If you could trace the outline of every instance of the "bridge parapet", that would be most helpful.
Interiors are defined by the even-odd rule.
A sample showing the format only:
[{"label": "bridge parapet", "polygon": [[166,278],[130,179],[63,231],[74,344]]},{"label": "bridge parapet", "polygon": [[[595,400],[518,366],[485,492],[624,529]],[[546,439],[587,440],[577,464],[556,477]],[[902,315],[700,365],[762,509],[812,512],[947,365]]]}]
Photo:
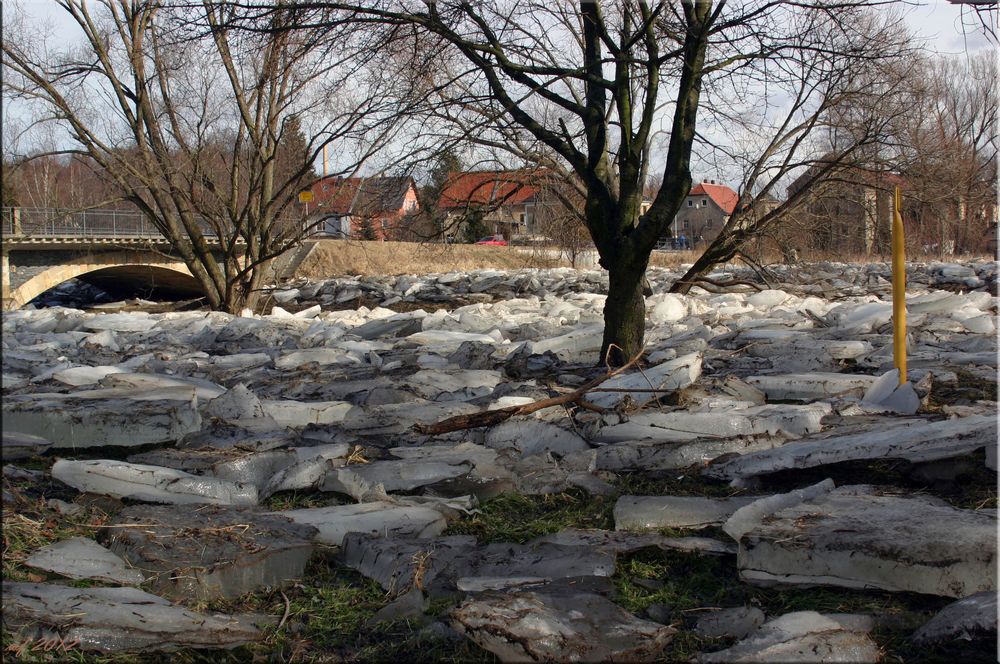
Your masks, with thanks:
[{"label": "bridge parapet", "polygon": [[[74,210],[17,207],[13,208],[3,208],[0,232],[5,238],[142,238],[162,240],[164,235],[142,214],[137,212],[106,209]],[[211,229],[206,229],[206,233],[215,234]]]}]

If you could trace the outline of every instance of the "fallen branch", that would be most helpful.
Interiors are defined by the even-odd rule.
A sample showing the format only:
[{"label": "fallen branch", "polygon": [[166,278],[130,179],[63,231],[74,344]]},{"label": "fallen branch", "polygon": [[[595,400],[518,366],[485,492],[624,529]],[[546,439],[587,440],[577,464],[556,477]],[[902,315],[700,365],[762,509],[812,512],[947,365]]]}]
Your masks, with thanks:
[{"label": "fallen branch", "polygon": [[567,394],[540,400],[527,404],[455,416],[433,424],[416,423],[412,428],[419,434],[434,435],[475,428],[493,426],[516,416],[530,414],[546,408],[573,403],[588,410],[606,411],[584,399],[585,395],[604,382],[622,373],[636,364],[645,351],[641,351],[624,365],[588,382],[579,388]]},{"label": "fallen branch", "polygon": [[[687,284],[704,288],[704,290],[717,294],[725,292],[726,291],[716,289],[725,289],[734,286],[747,286],[759,291],[764,290],[760,285],[750,281],[737,279],[732,279],[725,281],[717,280],[702,276],[689,280],[679,280],[675,283]],[[713,286],[715,289],[710,288],[705,288],[705,285]]]}]

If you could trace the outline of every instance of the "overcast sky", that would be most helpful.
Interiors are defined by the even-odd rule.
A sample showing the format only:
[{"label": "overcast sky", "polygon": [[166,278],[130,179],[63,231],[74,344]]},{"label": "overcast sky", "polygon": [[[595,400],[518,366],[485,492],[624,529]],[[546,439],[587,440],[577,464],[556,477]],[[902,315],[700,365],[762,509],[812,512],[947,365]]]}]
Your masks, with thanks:
[{"label": "overcast sky", "polygon": [[[980,20],[972,10],[954,5],[944,0],[912,0],[904,4],[905,20],[915,34],[924,39],[928,50],[949,54],[969,53],[993,47],[985,35]],[[27,15],[33,29],[41,31],[52,44],[57,46],[78,41],[76,25],[53,0],[17,0],[10,2],[4,1],[5,19],[9,20],[13,13]],[[5,120],[12,120],[17,114],[16,108],[7,108],[4,112]],[[997,21],[995,11],[991,21]],[[10,136],[5,136],[5,149],[7,140]],[[905,3],[900,2],[895,8]]]},{"label": "overcast sky", "polygon": [[[916,33],[926,38],[930,49],[946,53],[957,53],[982,49],[991,47],[977,19],[969,9],[964,10],[966,24],[963,30],[963,9],[944,0],[913,0],[907,4],[913,5],[908,11],[906,20]],[[26,12],[40,21],[49,21],[57,36],[62,32],[67,39],[72,35],[73,21],[65,16],[53,0],[21,0],[17,3]],[[14,3],[7,5],[6,11],[12,11]]]}]

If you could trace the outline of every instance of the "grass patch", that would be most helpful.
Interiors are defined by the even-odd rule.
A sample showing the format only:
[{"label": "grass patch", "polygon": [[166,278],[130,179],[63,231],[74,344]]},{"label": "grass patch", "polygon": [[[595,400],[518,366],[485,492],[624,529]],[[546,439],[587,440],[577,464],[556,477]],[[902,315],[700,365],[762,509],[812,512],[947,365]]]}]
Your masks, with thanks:
[{"label": "grass patch", "polygon": [[[825,613],[861,613],[875,616],[881,623],[873,635],[889,661],[924,661],[906,639],[911,632],[952,600],[906,593],[852,590],[840,588],[756,588],[740,581],[733,559],[728,557],[700,556],[674,551],[643,550],[620,558],[614,579],[617,592],[616,602],[626,609],[640,615],[651,605],[658,604],[668,607],[671,624],[680,630],[664,657],[668,661],[684,661],[700,651],[718,650],[731,644],[732,640],[702,638],[691,631],[699,617],[709,609],[747,605],[759,607],[770,619],[790,612],[809,610]],[[656,589],[639,584],[640,579],[663,584]],[[941,651],[954,654],[952,649],[945,648]]]},{"label": "grass patch", "polygon": [[480,544],[499,542],[524,543],[538,536],[553,533],[566,528],[589,528],[614,529],[612,514],[615,498],[592,496],[581,490],[574,489],[563,493],[538,496],[526,496],[518,494],[504,494],[486,501],[479,507],[478,513],[452,523],[444,535],[474,535]]}]

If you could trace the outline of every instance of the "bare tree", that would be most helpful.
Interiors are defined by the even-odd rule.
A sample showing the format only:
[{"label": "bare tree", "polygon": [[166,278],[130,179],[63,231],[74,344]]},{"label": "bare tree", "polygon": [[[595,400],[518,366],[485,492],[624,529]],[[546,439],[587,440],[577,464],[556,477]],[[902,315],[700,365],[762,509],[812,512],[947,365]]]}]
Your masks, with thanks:
[{"label": "bare tree", "polygon": [[[746,85],[742,77],[727,77],[710,93],[704,109],[712,121],[730,126],[730,133],[743,139],[712,145],[713,158],[732,165],[742,173],[737,206],[722,230],[679,281],[670,288],[672,292],[685,293],[714,266],[739,256],[755,267],[757,262],[747,251],[768,237],[778,237],[791,226],[808,226],[803,204],[822,195],[825,185],[873,166],[879,150],[889,143],[893,128],[910,104],[908,81],[916,50],[894,11],[883,9],[878,13],[862,12],[841,16],[835,22],[816,15],[798,15],[807,39],[786,49],[778,64],[763,60],[750,63],[744,73],[763,82],[756,95],[743,95],[738,106],[725,102],[733,97],[733,85]],[[797,176],[794,185],[780,202],[783,190]],[[785,257],[790,259],[793,253],[786,246]],[[775,105],[771,97],[783,100]]]},{"label": "bare tree", "polygon": [[913,82],[917,90],[913,103],[897,125],[898,145],[894,158],[896,170],[904,177],[910,224],[920,245],[940,252],[984,250],[989,222],[994,221],[997,203],[997,162],[998,144],[996,135],[998,79],[997,63],[993,53],[983,52],[977,55],[956,57],[939,57],[922,62],[914,70]]},{"label": "bare tree", "polygon": [[[683,0],[679,2],[629,0],[615,4],[524,1],[492,5],[445,1],[418,5],[401,0],[372,0],[363,4],[328,2],[303,4],[352,13],[356,21],[411,28],[421,44],[440,49],[446,68],[432,86],[448,92],[442,99],[450,117],[461,117],[480,145],[493,140],[499,149],[511,144],[510,136],[519,138],[514,144],[556,160],[577,178],[583,187],[583,219],[610,279],[601,357],[619,366],[642,349],[646,313],[642,286],[651,251],[672,222],[691,186],[691,159],[704,86],[711,80],[753,71],[750,63],[777,62],[802,54],[788,49],[814,42],[809,30],[818,22],[844,26],[848,49],[871,48],[871,33],[854,31],[861,23],[849,20],[871,2],[847,0],[831,3],[758,1],[736,3]],[[662,185],[648,210],[642,214],[642,191],[649,173],[652,137],[657,131],[668,135]],[[268,7],[245,1],[237,5],[248,15],[267,14]],[[791,20],[802,14],[815,20]],[[811,52],[822,57],[822,45]]]},{"label": "bare tree", "polygon": [[323,29],[300,28],[312,14],[291,5],[275,5],[268,16],[238,32],[229,29],[235,8],[212,0],[183,4],[118,0],[56,0],[79,29],[82,44],[47,50],[12,21],[4,26],[4,92],[8,101],[18,101],[38,113],[38,123],[56,123],[68,134],[61,152],[84,155],[95,163],[125,200],[139,208],[156,226],[201,285],[210,307],[233,312],[254,305],[271,261],[298,242],[303,232],[296,196],[314,178],[313,163],[326,144],[336,146],[339,172],[351,172],[391,139],[405,116],[399,108],[412,100],[411,89],[365,58],[373,46],[392,39],[385,31],[357,29],[327,17]]}]

